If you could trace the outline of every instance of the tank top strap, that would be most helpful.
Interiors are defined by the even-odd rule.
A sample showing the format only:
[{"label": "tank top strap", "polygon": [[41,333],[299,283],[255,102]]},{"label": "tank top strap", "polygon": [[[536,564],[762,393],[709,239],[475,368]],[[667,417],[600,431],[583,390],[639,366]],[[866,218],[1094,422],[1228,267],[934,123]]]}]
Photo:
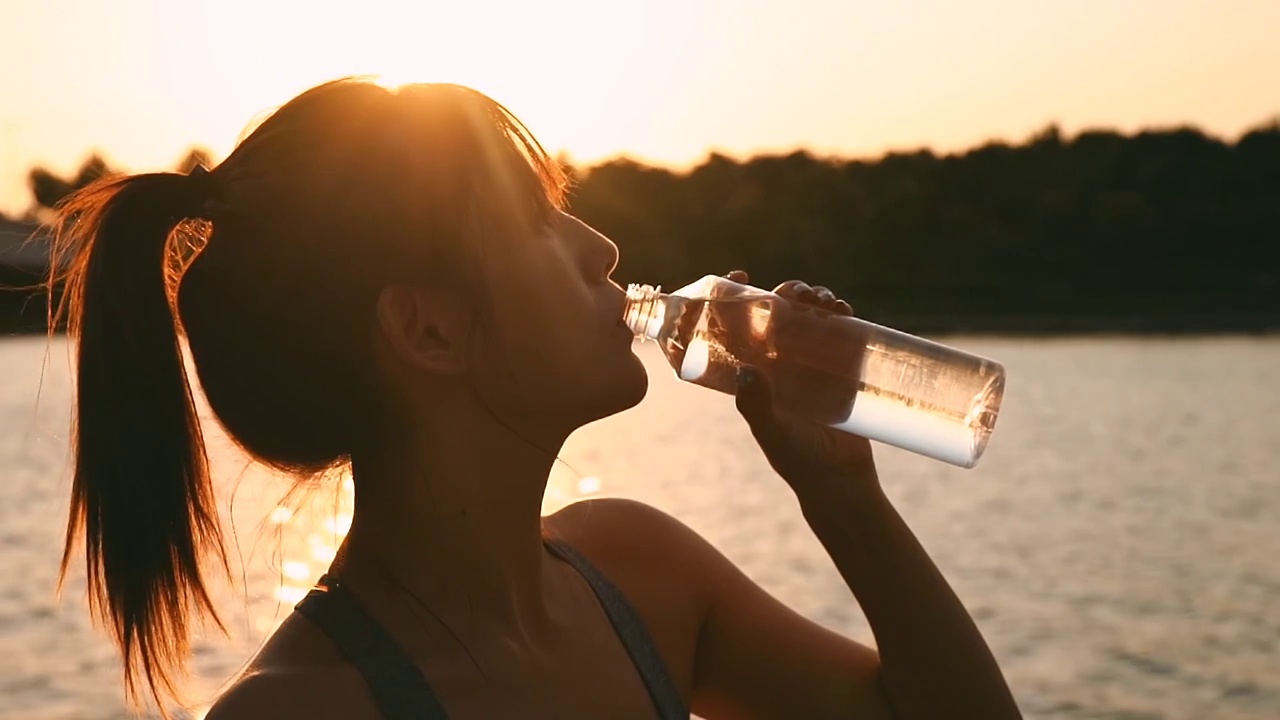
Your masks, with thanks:
[{"label": "tank top strap", "polygon": [[333,643],[344,658],[355,666],[363,678],[374,702],[385,720],[447,720],[448,715],[424,676],[410,658],[363,607],[349,589],[325,576],[294,608],[319,628]]},{"label": "tank top strap", "polygon": [[690,716],[664,662],[639,614],[618,587],[573,547],[559,539],[547,539],[547,546],[559,557],[576,569],[591,587],[643,680],[656,707],[660,720],[687,720]]},{"label": "tank top strap", "polygon": [[[333,643],[343,657],[354,665],[361,674],[384,720],[448,720],[447,712],[421,671],[360,603],[350,589],[326,576],[294,608],[319,628]],[[571,546],[559,540],[549,539],[546,545],[553,553],[574,568],[590,585],[647,689],[661,720],[688,720],[689,713],[641,617],[624,595],[604,574]]]}]

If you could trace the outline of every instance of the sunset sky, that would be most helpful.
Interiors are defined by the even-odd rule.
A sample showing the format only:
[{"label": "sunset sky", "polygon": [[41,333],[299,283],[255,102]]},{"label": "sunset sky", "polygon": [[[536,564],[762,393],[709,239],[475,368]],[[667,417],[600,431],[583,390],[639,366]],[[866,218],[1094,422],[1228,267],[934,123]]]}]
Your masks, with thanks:
[{"label": "sunset sky", "polygon": [[713,149],[735,155],[805,146],[818,152],[860,156],[923,146],[952,151],[992,138],[1021,139],[1052,121],[1072,132],[1091,125],[1121,128],[1193,124],[1229,138],[1280,114],[1280,0],[1045,1],[995,0],[874,2],[867,0],[548,0],[521,3],[411,0],[273,2],[269,0],[3,0],[0,21],[6,29],[0,42],[0,211],[23,211],[30,203],[24,175],[34,163],[69,172],[94,148],[114,165],[133,170],[169,167],[196,143],[224,157],[249,121],[313,84],[339,76],[376,73],[398,80],[445,80],[474,85],[513,109],[549,147],[587,163],[618,154],[670,165],[689,165]]}]

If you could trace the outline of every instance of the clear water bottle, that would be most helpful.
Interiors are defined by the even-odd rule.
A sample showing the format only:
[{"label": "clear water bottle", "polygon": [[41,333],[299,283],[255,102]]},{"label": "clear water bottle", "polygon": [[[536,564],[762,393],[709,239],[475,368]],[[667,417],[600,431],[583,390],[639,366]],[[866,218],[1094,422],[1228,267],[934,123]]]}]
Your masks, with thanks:
[{"label": "clear water bottle", "polygon": [[656,341],[680,379],[730,394],[735,393],[737,368],[744,363],[755,367],[772,381],[778,409],[874,440],[966,468],[976,465],[993,431],[1004,391],[1005,371],[999,363],[882,326],[789,301],[773,293],[716,276],[709,276],[668,294],[648,285],[630,285],[623,320],[639,339]]}]

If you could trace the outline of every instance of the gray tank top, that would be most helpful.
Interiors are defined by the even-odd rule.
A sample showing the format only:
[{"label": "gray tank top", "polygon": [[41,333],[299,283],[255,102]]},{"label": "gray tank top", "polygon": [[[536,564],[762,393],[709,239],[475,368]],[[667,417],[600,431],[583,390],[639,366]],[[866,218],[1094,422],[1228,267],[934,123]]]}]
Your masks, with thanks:
[{"label": "gray tank top", "polygon": [[[320,584],[298,603],[295,609],[323,631],[339,651],[361,674],[384,720],[446,720],[448,715],[426,679],[408,656],[363,608],[353,594],[344,586],[322,577]],[[560,540],[546,540],[548,548],[580,573],[592,588],[648,690],[660,720],[688,720],[689,714],[640,616],[618,588],[581,554]]]}]

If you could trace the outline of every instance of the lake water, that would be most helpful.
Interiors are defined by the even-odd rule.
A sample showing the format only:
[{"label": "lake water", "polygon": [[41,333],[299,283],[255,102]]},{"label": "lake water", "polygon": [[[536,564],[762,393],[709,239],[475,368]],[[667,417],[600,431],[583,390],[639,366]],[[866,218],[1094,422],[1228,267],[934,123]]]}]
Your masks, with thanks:
[{"label": "lake water", "polygon": [[[885,448],[878,451],[885,487],[983,628],[1028,719],[1275,720],[1280,717],[1280,337],[1195,339],[956,339],[951,342],[1005,362],[1010,378],[1003,413],[987,455],[969,472]],[[580,496],[605,494],[638,498],[668,510],[702,533],[773,594],[820,622],[869,642],[868,626],[781,481],[770,473],[726,397],[675,381],[650,346],[641,349],[654,377],[650,397],[638,409],[584,429],[572,439],[548,489],[548,510]],[[69,395],[66,345],[54,344],[39,406],[35,400],[46,341],[36,338],[0,342],[0,718],[26,720],[124,718],[117,661],[107,641],[92,632],[83,604],[83,574],[73,574],[60,602],[53,597],[68,489],[66,430]],[[286,484],[251,468],[215,438],[220,495],[233,507],[238,584],[217,589],[232,639],[210,634],[195,643],[193,696],[207,697],[238,668],[324,565],[349,518],[348,498],[337,480],[299,513],[276,507]]]}]

